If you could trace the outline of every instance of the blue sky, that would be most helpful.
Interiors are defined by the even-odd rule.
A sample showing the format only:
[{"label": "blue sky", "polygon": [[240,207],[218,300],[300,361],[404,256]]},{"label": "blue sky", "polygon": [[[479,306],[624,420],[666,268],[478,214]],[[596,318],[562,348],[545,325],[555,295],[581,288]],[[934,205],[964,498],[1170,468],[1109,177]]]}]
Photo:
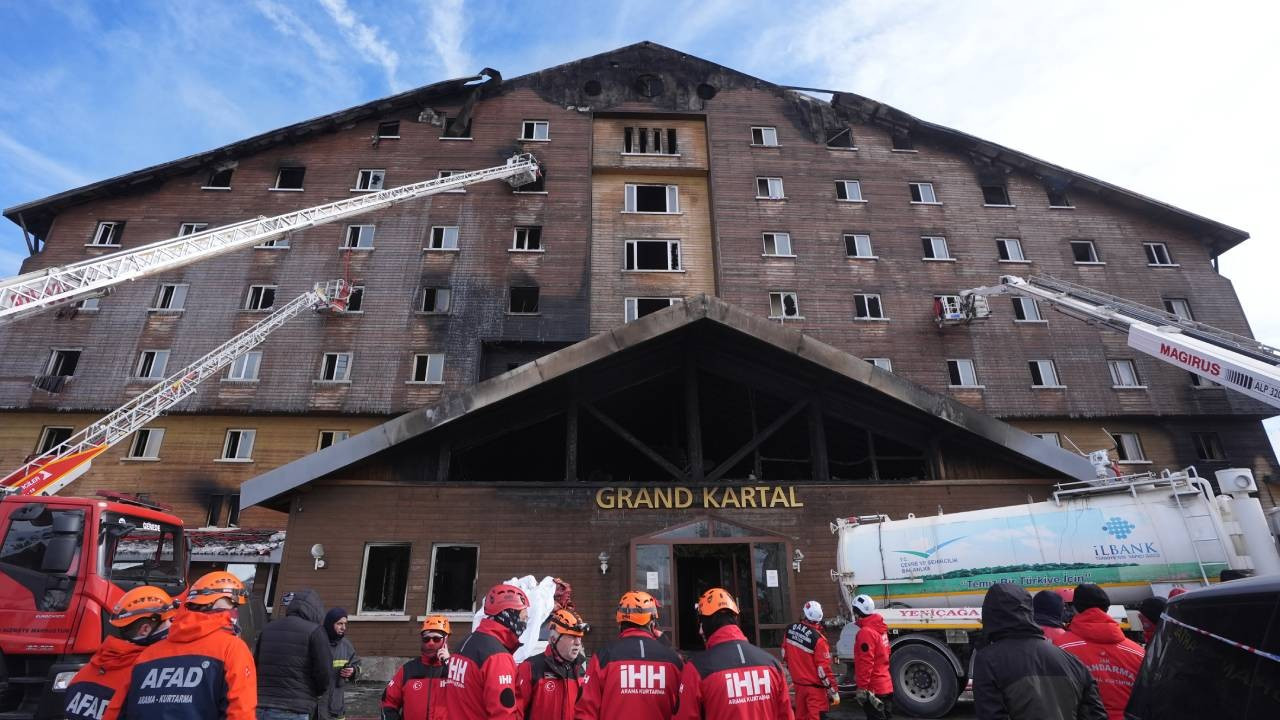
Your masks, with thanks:
[{"label": "blue sky", "polygon": [[[1279,109],[1280,46],[1271,34],[1280,23],[1280,4],[1219,2],[1027,3],[943,0],[795,3],[712,0],[649,3],[356,0],[243,0],[238,2],[125,0],[0,1],[0,207],[8,207],[413,87],[493,67],[510,77],[641,40],[652,40],[778,83],[850,90],[894,105],[923,118],[970,132],[1249,231],[1253,239],[1222,257],[1222,270],[1235,284],[1257,337],[1280,345],[1280,318],[1271,277],[1280,266],[1280,217],[1274,210],[1272,169],[1280,160],[1280,140],[1272,128]],[[14,274],[26,251],[19,228],[0,220],[0,274]]]}]

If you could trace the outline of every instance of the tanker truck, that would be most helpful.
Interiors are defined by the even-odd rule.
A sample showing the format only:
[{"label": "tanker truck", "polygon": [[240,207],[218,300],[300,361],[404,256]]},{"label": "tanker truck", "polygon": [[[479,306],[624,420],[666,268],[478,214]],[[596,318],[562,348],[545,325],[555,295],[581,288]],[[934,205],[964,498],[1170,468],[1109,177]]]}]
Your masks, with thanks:
[{"label": "tanker truck", "polygon": [[[1136,616],[1125,608],[1153,595],[1165,595],[1175,586],[1195,587],[1215,582],[1222,570],[1246,570],[1261,574],[1280,573],[1280,558],[1275,535],[1280,516],[1275,508],[1269,517],[1253,494],[1258,489],[1248,469],[1228,469],[1215,473],[1221,495],[1191,467],[1181,471],[1113,477],[1056,485],[1049,500],[1007,507],[893,520],[881,514],[838,519],[830,527],[837,536],[837,569],[832,573],[847,607],[858,593],[873,597],[889,629],[895,701],[908,715],[936,718],[950,710],[970,680],[974,649],[981,632],[981,600],[991,584],[1010,581],[1032,592],[1094,582],[1106,589],[1114,604],[1109,613],[1127,629],[1137,629]],[[851,643],[853,629],[848,625],[841,637]],[[837,643],[837,655],[847,659],[851,654]]]}]

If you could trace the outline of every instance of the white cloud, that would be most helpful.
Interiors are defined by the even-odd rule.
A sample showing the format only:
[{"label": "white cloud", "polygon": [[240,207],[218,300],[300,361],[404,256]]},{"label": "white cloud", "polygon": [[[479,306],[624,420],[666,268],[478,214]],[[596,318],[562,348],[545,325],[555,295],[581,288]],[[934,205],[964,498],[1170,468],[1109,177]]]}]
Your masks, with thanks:
[{"label": "white cloud", "polygon": [[338,25],[347,41],[366,59],[382,67],[387,79],[388,84],[392,90],[400,90],[397,72],[400,60],[397,53],[380,38],[377,29],[362,22],[350,8],[344,0],[319,0],[331,17]]},{"label": "white cloud", "polygon": [[462,47],[467,30],[467,18],[464,11],[462,0],[438,0],[431,5],[427,35],[430,44],[437,54],[439,64],[447,78],[457,78],[471,75],[481,69]]},{"label": "white cloud", "polygon": [[271,23],[274,28],[283,35],[300,38],[320,60],[328,62],[337,59],[337,54],[332,44],[326,40],[312,27],[289,7],[274,0],[258,0],[254,5]]},{"label": "white cloud", "polygon": [[77,170],[61,163],[22,143],[0,129],[0,149],[7,158],[5,164],[9,165],[19,174],[28,178],[31,185],[52,190],[85,185],[92,179]]}]

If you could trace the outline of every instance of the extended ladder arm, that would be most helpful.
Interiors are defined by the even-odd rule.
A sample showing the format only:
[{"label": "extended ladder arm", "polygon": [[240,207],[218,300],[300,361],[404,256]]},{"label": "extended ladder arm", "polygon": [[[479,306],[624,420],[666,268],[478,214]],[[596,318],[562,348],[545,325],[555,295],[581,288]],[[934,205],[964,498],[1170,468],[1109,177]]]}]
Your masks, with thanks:
[{"label": "extended ladder arm", "polygon": [[351,293],[351,286],[342,279],[316,286],[273,312],[265,318],[183,369],[173,374],[57,446],[30,460],[0,482],[4,494],[54,494],[84,473],[94,457],[141,428],[194,393],[201,382],[217,373],[266,339],[269,334],[307,309],[328,310],[344,310]]},{"label": "extended ladder arm", "polygon": [[516,187],[535,181],[540,173],[538,162],[532,154],[517,154],[502,165],[380,191],[270,217],[263,217],[150,244],[137,248],[79,262],[29,273],[0,281],[0,322],[26,317],[47,308],[102,294],[115,285],[258,244],[287,233],[355,216],[405,201],[452,190],[488,180],[504,179]]},{"label": "extended ladder arm", "polygon": [[1000,285],[975,288],[961,292],[962,311],[968,319],[982,319],[990,314],[986,299],[990,295],[1011,294],[1043,301],[1067,315],[1127,334],[1129,347],[1276,407],[1280,407],[1280,351],[1252,339],[1189,320],[1121,298],[1053,278],[1002,276]]}]

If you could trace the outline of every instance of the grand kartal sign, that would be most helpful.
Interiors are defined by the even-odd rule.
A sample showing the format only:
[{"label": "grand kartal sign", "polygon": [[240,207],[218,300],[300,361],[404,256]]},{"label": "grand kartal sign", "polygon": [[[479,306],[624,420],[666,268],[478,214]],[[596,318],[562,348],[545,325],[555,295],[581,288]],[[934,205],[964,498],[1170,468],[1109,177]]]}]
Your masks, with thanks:
[{"label": "grand kartal sign", "polygon": [[688,488],[684,487],[603,487],[598,490],[595,497],[598,508],[610,510],[663,509],[784,508],[802,508],[805,504],[798,499],[795,487],[771,486],[761,486]]}]

